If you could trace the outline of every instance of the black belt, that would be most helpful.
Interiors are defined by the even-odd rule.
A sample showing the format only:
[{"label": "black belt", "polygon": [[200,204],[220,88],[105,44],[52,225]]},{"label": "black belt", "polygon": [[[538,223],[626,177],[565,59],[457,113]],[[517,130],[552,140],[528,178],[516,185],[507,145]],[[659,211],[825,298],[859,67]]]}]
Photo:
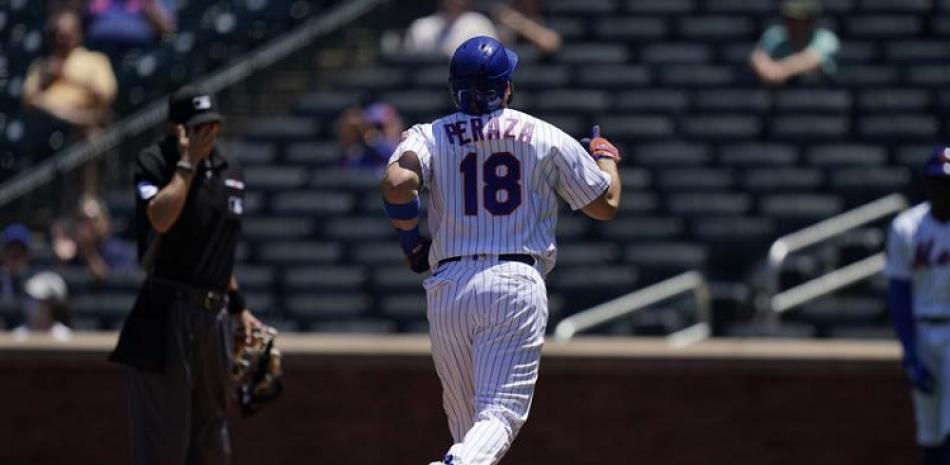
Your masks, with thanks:
[{"label": "black belt", "polygon": [[173,293],[175,299],[189,303],[208,311],[216,312],[226,307],[228,303],[228,297],[226,292],[220,290],[196,287],[182,283],[161,278],[151,277],[150,281],[162,287],[166,288]]},{"label": "black belt", "polygon": [[[530,266],[534,266],[536,262],[535,258],[531,255],[527,254],[501,254],[497,256],[499,261],[512,261],[524,263]],[[438,265],[442,265],[446,263],[461,261],[463,257],[461,256],[456,256],[454,257],[450,257],[439,261]],[[470,255],[474,259],[478,259],[484,257],[484,255]]]},{"label": "black belt", "polygon": [[931,324],[945,324],[950,323],[950,316],[920,316],[922,317],[917,317],[917,321],[924,323]]}]

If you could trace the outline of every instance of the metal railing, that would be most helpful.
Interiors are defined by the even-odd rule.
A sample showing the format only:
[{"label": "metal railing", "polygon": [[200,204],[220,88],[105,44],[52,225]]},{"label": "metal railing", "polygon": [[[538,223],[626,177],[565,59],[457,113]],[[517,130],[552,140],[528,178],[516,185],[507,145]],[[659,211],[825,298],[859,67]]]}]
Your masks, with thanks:
[{"label": "metal railing", "polygon": [[869,257],[818,277],[779,293],[772,297],[770,303],[771,309],[774,314],[780,314],[805,303],[876,275],[884,269],[886,260],[883,251]]},{"label": "metal railing", "polygon": [[891,194],[780,238],[773,243],[769,250],[765,280],[765,291],[757,301],[758,310],[767,330],[772,330],[777,326],[779,314],[797,306],[874,275],[883,268],[884,254],[878,254],[822,276],[783,292],[780,288],[779,279],[782,267],[790,254],[814,245],[834,238],[858,228],[900,212],[908,206],[906,198],[900,194]]},{"label": "metal railing", "polygon": [[[71,146],[42,163],[0,185],[0,208],[49,182],[57,175],[65,174],[87,163],[98,159],[127,139],[158,125],[166,119],[166,96],[156,100],[145,108],[112,125],[101,135],[90,141]],[[194,82],[213,94],[236,84],[258,71],[268,67],[305,47],[318,38],[326,35],[355,20],[388,0],[348,0],[323,15],[311,19],[289,32],[274,39],[249,53],[237,61]]]},{"label": "metal railing", "polygon": [[711,333],[710,318],[710,300],[708,284],[704,276],[698,271],[689,271],[583,311],[562,320],[555,328],[554,337],[559,340],[569,340],[577,334],[616,319],[631,315],[656,303],[687,293],[693,293],[697,307],[698,323],[668,335],[667,339],[671,345],[679,347],[692,344],[708,337]]}]

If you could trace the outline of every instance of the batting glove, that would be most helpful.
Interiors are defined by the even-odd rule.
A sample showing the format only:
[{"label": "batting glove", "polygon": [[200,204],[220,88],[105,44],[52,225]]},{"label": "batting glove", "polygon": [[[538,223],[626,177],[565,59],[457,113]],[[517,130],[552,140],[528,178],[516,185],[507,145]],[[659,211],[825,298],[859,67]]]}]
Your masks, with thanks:
[{"label": "batting glove", "polygon": [[430,270],[429,261],[429,253],[432,241],[428,238],[422,237],[417,245],[412,250],[407,253],[407,262],[411,270],[417,273],[424,273]]},{"label": "batting glove", "polygon": [[619,163],[621,159],[620,151],[609,141],[601,136],[599,124],[592,127],[592,134],[590,138],[584,138],[581,141],[587,148],[592,157],[596,160],[607,158]]},{"label": "batting glove", "polygon": [[903,363],[904,369],[909,381],[913,388],[925,394],[929,395],[934,393],[935,385],[935,380],[930,370],[916,357],[905,357]]}]

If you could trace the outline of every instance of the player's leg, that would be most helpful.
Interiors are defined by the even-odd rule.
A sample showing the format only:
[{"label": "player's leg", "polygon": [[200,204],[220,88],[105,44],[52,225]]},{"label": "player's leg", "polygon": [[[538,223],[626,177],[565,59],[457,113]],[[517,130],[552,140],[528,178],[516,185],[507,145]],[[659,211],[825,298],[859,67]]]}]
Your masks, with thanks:
[{"label": "player's leg", "polygon": [[460,443],[455,443],[448,453],[464,465],[487,465],[497,463],[507,451],[528,416],[536,384],[547,316],[547,297],[543,279],[537,271],[523,264],[508,262],[492,267],[490,272],[482,274],[485,281],[477,285],[482,288],[476,315],[477,327],[474,340],[475,383],[475,403],[474,424]]},{"label": "player's leg", "polygon": [[472,425],[474,390],[471,345],[471,330],[467,316],[467,307],[473,305],[473,293],[463,291],[469,288],[468,283],[471,279],[474,271],[470,265],[463,263],[452,263],[446,265],[424,283],[427,296],[427,314],[433,359],[443,392],[443,404],[453,441],[458,442]]},{"label": "player's leg", "polygon": [[231,451],[227,421],[230,381],[230,375],[233,329],[229,315],[224,310],[216,314],[203,309],[193,309],[193,322],[196,329],[194,361],[195,369],[195,381],[192,400],[192,433],[188,465],[227,465],[230,461]]},{"label": "player's leg", "polygon": [[917,440],[921,449],[922,463],[926,465],[948,465],[948,458],[946,440],[950,432],[950,405],[946,402],[950,397],[950,385],[944,381],[950,376],[950,357],[946,357],[943,353],[950,349],[950,327],[927,325],[919,325],[918,330],[918,355],[926,366],[931,370],[935,378],[935,391],[931,394],[926,394],[917,390],[913,390],[913,400],[917,425]]},{"label": "player's leg", "polygon": [[191,424],[190,374],[191,328],[184,313],[190,310],[177,301],[168,310],[166,345],[166,365],[163,374],[133,369],[128,370],[127,380],[129,399],[130,431],[133,453],[133,463],[137,465],[182,465],[186,463]]}]

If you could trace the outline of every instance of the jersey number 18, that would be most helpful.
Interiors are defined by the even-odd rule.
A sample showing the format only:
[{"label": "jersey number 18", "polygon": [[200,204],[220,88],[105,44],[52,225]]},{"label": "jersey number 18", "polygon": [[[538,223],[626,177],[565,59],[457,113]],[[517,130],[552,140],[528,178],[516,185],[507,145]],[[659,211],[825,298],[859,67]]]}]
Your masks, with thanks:
[{"label": "jersey number 18", "polygon": [[[511,152],[496,152],[489,156],[482,165],[483,186],[481,190],[485,209],[493,215],[509,215],[522,204],[521,175],[521,163]],[[468,153],[461,163],[460,170],[463,179],[464,201],[464,211],[466,215],[478,215],[478,195],[478,157],[476,152]]]}]

